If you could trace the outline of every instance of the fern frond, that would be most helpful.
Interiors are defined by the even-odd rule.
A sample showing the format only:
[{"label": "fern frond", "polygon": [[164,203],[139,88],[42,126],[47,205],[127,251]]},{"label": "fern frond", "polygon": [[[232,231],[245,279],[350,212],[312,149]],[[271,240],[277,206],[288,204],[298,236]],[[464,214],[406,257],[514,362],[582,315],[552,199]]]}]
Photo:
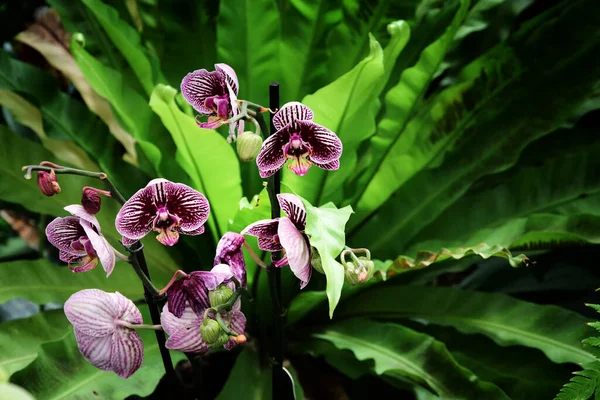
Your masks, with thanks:
[{"label": "fern frond", "polygon": [[583,340],[582,341],[583,344],[585,345],[597,347],[600,347],[600,337],[590,337]]},{"label": "fern frond", "polygon": [[596,304],[585,304],[586,306],[591,308],[600,313],[600,305]]},{"label": "fern frond", "polygon": [[592,327],[597,330],[600,331],[600,321],[593,321],[595,322],[591,322],[587,323],[588,326]]},{"label": "fern frond", "polygon": [[583,365],[584,370],[574,372],[574,375],[569,382],[565,384],[557,395],[554,400],[587,400],[594,395],[599,384],[600,380],[600,361],[597,361]]}]

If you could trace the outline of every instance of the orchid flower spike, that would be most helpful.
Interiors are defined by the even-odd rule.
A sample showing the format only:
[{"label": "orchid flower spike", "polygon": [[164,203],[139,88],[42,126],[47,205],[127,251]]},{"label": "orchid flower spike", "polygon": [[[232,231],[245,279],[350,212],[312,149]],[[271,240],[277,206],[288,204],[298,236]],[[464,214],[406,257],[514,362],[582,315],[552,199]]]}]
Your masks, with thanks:
[{"label": "orchid flower spike", "polygon": [[[222,63],[215,65],[215,71],[208,71],[204,69],[197,70],[189,73],[184,77],[181,83],[181,90],[182,94],[186,100],[195,110],[204,115],[208,115],[208,121],[198,123],[198,127],[209,129],[216,129],[225,123],[231,118],[239,113],[239,109],[237,101],[239,86],[238,80],[235,71],[229,65]],[[243,132],[243,120],[237,123],[239,133]],[[234,130],[235,126],[230,126],[230,135]]]},{"label": "orchid flower spike", "polygon": [[241,234],[254,236],[258,237],[258,245],[260,249],[271,252],[284,251],[286,256],[281,260],[277,261],[275,265],[279,267],[289,264],[290,268],[294,274],[301,282],[301,288],[305,287],[309,282],[312,270],[311,265],[311,254],[309,240],[304,232],[306,224],[306,211],[302,202],[297,196],[290,194],[278,194],[277,197],[281,208],[287,216],[269,220],[261,220],[251,224],[242,230]]},{"label": "orchid flower spike", "polygon": [[131,325],[142,324],[143,320],[140,312],[132,301],[117,292],[109,293],[96,289],[86,289],[75,293],[66,302],[64,308],[65,315],[73,326],[78,347],[83,356],[94,366],[104,371],[113,371],[122,378],[128,378],[141,366],[144,356],[144,352],[142,340],[136,331],[130,328]]},{"label": "orchid flower spike", "polygon": [[198,235],[204,232],[204,224],[208,218],[210,209],[209,204],[204,195],[184,184],[171,182],[165,179],[154,179],[144,188],[135,193],[121,208],[116,218],[116,228],[123,237],[123,245],[129,245],[142,238],[153,230],[159,233],[156,238],[161,243],[168,246],[173,246],[179,241],[179,233],[189,235]]},{"label": "orchid flower spike", "polygon": [[313,122],[313,113],[311,109],[298,102],[288,102],[274,116],[273,123],[277,131],[265,140],[256,160],[260,175],[263,179],[270,176],[283,167],[288,159],[293,160],[287,167],[299,176],[305,175],[313,164],[325,170],[337,170],[339,166],[339,159],[342,153],[342,143],[335,133],[324,127]]},{"label": "orchid flower spike", "polygon": [[[84,272],[94,269],[100,262],[108,277],[112,273],[116,260],[114,249],[102,235],[99,223],[95,216],[90,214],[80,205],[70,205],[64,209],[74,215],[69,217],[59,217],[50,222],[46,228],[45,232],[49,242],[60,250],[59,255],[61,260],[68,263],[73,272]],[[81,263],[78,267],[70,265]]]}]

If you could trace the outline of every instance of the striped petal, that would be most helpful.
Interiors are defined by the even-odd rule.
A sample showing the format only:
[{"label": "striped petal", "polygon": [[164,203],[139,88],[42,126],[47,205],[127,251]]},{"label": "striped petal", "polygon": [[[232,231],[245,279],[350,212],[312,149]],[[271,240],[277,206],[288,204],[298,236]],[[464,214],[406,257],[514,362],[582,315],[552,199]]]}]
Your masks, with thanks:
[{"label": "striped petal", "polygon": [[243,287],[246,287],[246,267],[242,247],[245,242],[244,236],[240,234],[232,232],[228,232],[223,235],[217,246],[216,253],[213,266],[223,263],[229,265],[233,274]]},{"label": "striped petal", "polygon": [[226,86],[226,75],[221,71],[212,71],[210,72],[205,69],[200,69],[187,74],[183,79],[181,83],[181,93],[189,104],[200,113],[207,115],[213,114],[213,111],[205,106],[205,102],[208,97],[228,94]]},{"label": "striped petal", "polygon": [[286,161],[286,158],[283,150],[289,138],[288,136],[280,134],[276,133],[268,137],[264,142],[258,155],[257,156],[256,161],[261,178],[265,178],[272,175],[284,165]]},{"label": "striped petal", "polygon": [[127,322],[131,324],[143,324],[143,319],[140,311],[134,303],[129,299],[118,292],[114,293],[109,293],[114,302],[115,301],[119,308],[119,320]]},{"label": "striped petal", "polygon": [[278,130],[291,123],[298,120],[305,120],[312,121],[314,116],[312,110],[308,107],[299,102],[288,102],[274,115],[273,119],[273,123],[276,129]]},{"label": "striped petal", "polygon": [[301,288],[305,287],[310,279],[311,274],[310,255],[310,250],[303,235],[288,218],[281,218],[279,222],[278,232],[280,242],[285,250],[287,259],[291,269],[294,274],[301,282]]},{"label": "striped petal", "polygon": [[69,264],[71,264],[78,263],[82,261],[82,258],[86,256],[86,255],[85,251],[80,254],[74,254],[62,251],[59,251],[59,259]]},{"label": "striped petal", "polygon": [[202,339],[199,328],[202,320],[190,307],[186,307],[180,318],[169,312],[167,306],[164,306],[161,316],[161,325],[169,337],[166,342],[166,347],[170,349],[193,353],[199,353],[208,351],[209,347]]},{"label": "striped petal", "polygon": [[304,230],[306,222],[306,211],[304,205],[300,199],[300,198],[292,194],[287,193],[283,194],[278,194],[277,198],[281,208],[293,223],[297,226],[299,230]]},{"label": "striped petal", "polygon": [[136,241],[142,238],[152,230],[152,224],[157,212],[157,207],[154,203],[154,185],[139,190],[128,200],[125,203],[119,211],[116,218],[115,225],[118,232],[128,239]]},{"label": "striped petal", "polygon": [[96,229],[98,233],[101,233],[100,225],[96,217],[86,211],[82,205],[75,204],[64,207],[65,210],[75,216],[80,218],[81,220],[86,221],[92,225]]},{"label": "striped petal", "polygon": [[258,246],[261,250],[268,251],[272,252],[281,251],[283,248],[280,243],[274,240],[274,237],[259,237],[258,240]]},{"label": "striped petal", "polygon": [[320,163],[314,162],[311,157],[311,160],[315,166],[325,170],[335,170],[339,169],[340,165],[339,159],[337,159],[327,163]]},{"label": "striped petal", "polygon": [[92,270],[98,266],[99,262],[99,258],[97,257],[92,257],[85,255],[87,256],[83,257],[80,261],[81,265],[77,266],[73,266],[69,265],[69,268],[73,271],[71,272],[78,273],[87,272]]},{"label": "striped petal", "polygon": [[[244,334],[247,321],[245,316],[242,312],[238,311],[232,311],[231,315],[232,321],[230,327],[229,325],[230,330],[238,334]],[[224,345],[225,349],[230,350],[238,345],[237,341],[232,339]]]},{"label": "striped petal", "polygon": [[239,92],[239,85],[237,76],[234,70],[228,65],[224,63],[215,64],[216,70],[224,73],[226,78],[226,82],[231,88],[234,94],[237,96]]},{"label": "striped petal", "polygon": [[112,370],[111,365],[112,341],[112,333],[105,336],[99,337],[90,336],[83,333],[77,329],[74,329],[75,337],[80,351],[83,356],[87,360],[93,365],[101,370],[108,371]]},{"label": "striped petal", "polygon": [[167,291],[167,297],[168,301],[167,304],[169,312],[176,316],[177,318],[181,317],[185,309],[187,300],[187,293],[183,290],[183,286],[184,280],[178,280],[171,285]]},{"label": "striped petal", "polygon": [[241,231],[241,235],[249,235],[259,237],[271,238],[277,234],[278,219],[271,219],[269,220],[260,220],[249,225]]},{"label": "striped petal", "polygon": [[75,217],[57,217],[47,225],[45,232],[49,242],[61,251],[73,254],[81,254],[81,251],[76,251],[71,247],[71,243],[80,239],[80,237],[85,236],[85,232],[79,222],[79,218]]},{"label": "striped petal", "polygon": [[105,272],[107,277],[111,274],[114,268],[116,260],[115,254],[111,246],[104,237],[98,234],[93,228],[92,224],[86,220],[81,220],[80,223],[83,228],[95,251]]},{"label": "striped petal", "polygon": [[74,327],[82,333],[90,336],[99,337],[105,336],[113,333],[116,327],[115,321],[119,318],[120,306],[110,294],[97,289],[84,289],[72,295],[67,301],[64,306],[64,311],[67,318]]},{"label": "striped petal", "polygon": [[123,378],[128,378],[136,372],[142,364],[144,357],[144,352],[143,343],[138,333],[131,329],[121,327],[114,332],[112,336],[111,361],[111,369],[118,375]]},{"label": "striped petal", "polygon": [[159,183],[156,187],[157,204],[161,204],[162,196],[166,199],[166,205],[170,213],[174,214],[181,218],[180,227],[183,232],[197,230],[205,223],[208,218],[210,207],[208,202],[203,194],[184,184],[178,183],[166,182],[164,183]]},{"label": "striped petal", "polygon": [[342,143],[335,133],[322,126],[310,121],[296,121],[296,127],[299,131],[302,139],[310,145],[312,149],[312,153],[310,157],[315,163],[323,164],[331,162],[340,158],[343,148]]}]

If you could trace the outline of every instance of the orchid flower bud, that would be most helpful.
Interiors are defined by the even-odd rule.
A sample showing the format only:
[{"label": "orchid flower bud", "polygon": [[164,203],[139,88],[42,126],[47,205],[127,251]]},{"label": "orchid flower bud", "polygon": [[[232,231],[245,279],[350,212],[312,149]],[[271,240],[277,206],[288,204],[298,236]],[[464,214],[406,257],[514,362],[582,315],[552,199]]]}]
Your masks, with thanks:
[{"label": "orchid flower bud", "polygon": [[244,162],[249,162],[255,160],[262,147],[263,140],[261,136],[251,131],[247,131],[237,136],[236,146],[239,159]]},{"label": "orchid flower bud", "polygon": [[222,284],[215,288],[215,290],[208,291],[209,300],[211,307],[216,307],[223,304],[227,303],[232,296],[233,292],[231,288],[228,285]]},{"label": "orchid flower bud", "polygon": [[37,182],[40,189],[43,194],[50,197],[61,192],[61,188],[57,181],[55,172],[52,169],[50,173],[43,171],[38,171]]},{"label": "orchid flower bud", "polygon": [[88,213],[93,215],[99,213],[101,206],[101,198],[97,191],[91,188],[87,187],[83,189],[81,203],[83,207]]},{"label": "orchid flower bud", "polygon": [[218,345],[216,344],[219,340],[222,332],[222,330],[217,321],[213,320],[215,319],[206,318],[200,326],[200,333],[202,338],[208,345],[212,347]]},{"label": "orchid flower bud", "polygon": [[[353,285],[366,282],[373,276],[375,268],[374,262],[370,258],[370,252],[366,249],[350,249],[348,248],[341,253],[341,262],[345,270],[345,279],[348,284]],[[355,253],[363,252],[367,255],[358,257]],[[346,261],[346,256],[351,256],[352,261]]]}]

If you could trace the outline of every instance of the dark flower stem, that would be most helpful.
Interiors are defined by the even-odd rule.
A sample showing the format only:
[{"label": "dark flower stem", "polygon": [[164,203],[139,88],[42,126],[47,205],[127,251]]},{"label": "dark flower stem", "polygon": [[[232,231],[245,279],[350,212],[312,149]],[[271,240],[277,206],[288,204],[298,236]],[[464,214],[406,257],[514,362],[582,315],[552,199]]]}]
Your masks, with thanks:
[{"label": "dark flower stem", "polygon": [[[281,270],[271,263],[267,269],[267,273],[271,297],[274,326],[272,349],[272,399],[286,399],[285,373],[283,369],[284,349],[285,337],[284,339],[285,310],[282,306],[281,295]],[[280,207],[276,195],[280,193],[280,182],[281,176],[280,171],[278,171],[269,178],[267,188],[271,205],[271,217],[274,219],[280,217]],[[270,103],[269,105],[272,110],[277,110],[279,107],[279,83],[273,82],[269,86]],[[273,113],[270,119],[270,134],[272,135],[276,132],[273,122]],[[277,252],[272,254],[272,260],[276,261],[281,258],[281,254]]]}]

